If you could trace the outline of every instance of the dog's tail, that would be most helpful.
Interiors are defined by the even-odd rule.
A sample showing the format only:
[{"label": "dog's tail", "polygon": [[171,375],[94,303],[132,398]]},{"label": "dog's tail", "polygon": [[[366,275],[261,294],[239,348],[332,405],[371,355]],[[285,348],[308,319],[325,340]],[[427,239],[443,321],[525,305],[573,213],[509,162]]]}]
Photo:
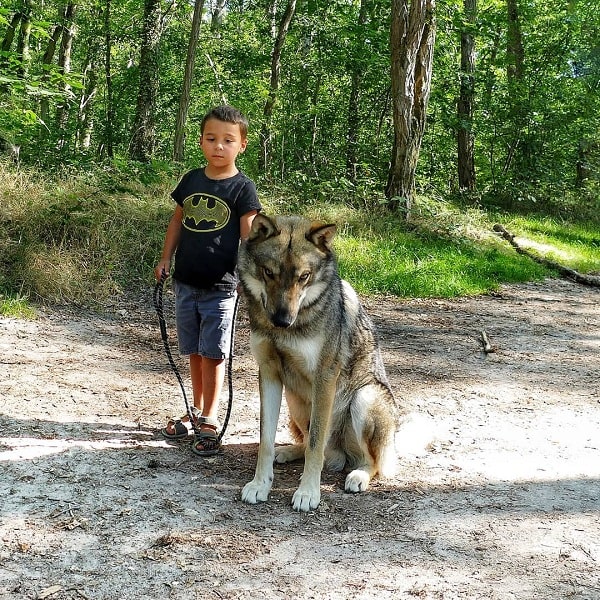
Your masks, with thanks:
[{"label": "dog's tail", "polygon": [[394,438],[392,437],[389,443],[385,444],[380,450],[380,454],[377,460],[378,473],[381,478],[393,478],[398,472],[398,455],[395,447]]}]

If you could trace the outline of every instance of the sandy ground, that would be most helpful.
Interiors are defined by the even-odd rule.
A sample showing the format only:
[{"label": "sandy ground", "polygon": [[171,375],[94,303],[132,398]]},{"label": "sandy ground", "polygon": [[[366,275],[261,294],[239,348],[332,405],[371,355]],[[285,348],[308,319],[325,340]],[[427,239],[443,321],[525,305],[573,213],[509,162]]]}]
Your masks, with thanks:
[{"label": "sandy ground", "polygon": [[[234,408],[222,455],[203,460],[191,454],[188,442],[165,442],[156,432],[168,415],[182,412],[182,396],[164,355],[149,290],[137,299],[115,303],[100,314],[70,309],[43,309],[35,322],[0,318],[0,598],[103,599],[175,598],[462,599],[600,599],[600,291],[560,280],[506,287],[495,295],[452,301],[368,300],[367,307],[378,326],[390,381],[400,401],[411,414],[400,439],[401,472],[392,480],[376,483],[363,495],[343,493],[344,474],[324,473],[322,503],[316,512],[298,515],[289,505],[303,465],[279,465],[270,502],[253,507],[240,502],[241,487],[252,478],[258,443],[258,399],[255,364],[247,349],[248,330],[243,308],[240,312],[234,366]],[[495,351],[483,353],[480,333],[485,330]],[[282,417],[279,442],[288,439]]]}]

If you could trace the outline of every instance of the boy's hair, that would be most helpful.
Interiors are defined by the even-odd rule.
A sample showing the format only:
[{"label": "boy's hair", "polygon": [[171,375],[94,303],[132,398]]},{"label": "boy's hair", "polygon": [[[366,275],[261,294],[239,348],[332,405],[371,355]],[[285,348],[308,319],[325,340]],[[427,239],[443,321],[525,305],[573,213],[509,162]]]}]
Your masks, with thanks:
[{"label": "boy's hair", "polygon": [[206,122],[210,119],[214,119],[239,125],[241,135],[242,139],[246,138],[248,130],[248,119],[237,109],[228,105],[220,105],[210,110],[203,118],[201,122],[201,134],[203,134]]}]

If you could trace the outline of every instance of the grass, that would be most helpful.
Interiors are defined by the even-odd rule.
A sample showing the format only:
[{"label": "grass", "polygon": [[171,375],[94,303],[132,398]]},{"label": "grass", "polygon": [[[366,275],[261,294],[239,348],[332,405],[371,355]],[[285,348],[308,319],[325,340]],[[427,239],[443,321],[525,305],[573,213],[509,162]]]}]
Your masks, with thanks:
[{"label": "grass", "polygon": [[528,249],[554,261],[584,273],[589,272],[599,271],[600,243],[600,227],[591,223],[567,223],[546,217],[535,218],[519,216],[520,217],[510,217],[507,221],[509,229],[518,234],[520,242]]},{"label": "grass", "polygon": [[[37,172],[17,171],[0,163],[0,315],[31,316],[36,303],[102,304],[110,296],[134,289],[147,289],[153,284],[153,267],[159,255],[165,231],[173,206],[168,194],[177,179],[175,174],[144,185],[118,172],[94,172],[52,180]],[[545,216],[518,216],[507,213],[500,214],[473,207],[465,207],[427,197],[418,198],[409,224],[376,208],[371,210],[352,208],[345,197],[325,202],[306,201],[300,205],[289,191],[260,194],[267,213],[301,212],[339,225],[335,243],[341,274],[362,294],[389,294],[402,297],[450,297],[479,294],[495,290],[502,283],[538,280],[553,273],[517,252],[491,232],[496,221],[515,233],[524,246],[581,272],[600,272],[600,222],[579,223]]]},{"label": "grass", "polygon": [[29,319],[31,320],[36,318],[37,314],[35,310],[26,299],[17,295],[14,297],[6,297],[0,293],[0,315],[8,317]]},{"label": "grass", "polygon": [[347,238],[338,241],[340,268],[343,277],[351,281],[359,292],[369,294],[383,293],[403,297],[451,297],[480,294],[496,289],[501,282],[518,282],[539,279],[548,274],[546,270],[532,261],[522,257],[514,256],[493,244],[477,244],[431,237],[423,238],[417,235],[403,234],[390,241],[384,238],[366,239]]}]

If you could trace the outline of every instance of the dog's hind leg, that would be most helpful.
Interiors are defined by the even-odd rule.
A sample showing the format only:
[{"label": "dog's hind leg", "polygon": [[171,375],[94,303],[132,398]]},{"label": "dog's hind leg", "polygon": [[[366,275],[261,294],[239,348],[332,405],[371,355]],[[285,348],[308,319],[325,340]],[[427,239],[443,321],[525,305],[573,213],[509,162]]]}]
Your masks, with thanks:
[{"label": "dog's hind leg", "polygon": [[345,481],[345,491],[351,493],[356,493],[365,491],[368,487],[371,480],[377,471],[374,461],[365,460],[363,464],[356,465],[358,466],[348,474]]},{"label": "dog's hind leg", "polygon": [[275,447],[274,459],[276,463],[287,463],[297,461],[303,459],[305,454],[305,444],[293,444],[289,445]]},{"label": "dog's hind leg", "polygon": [[310,418],[310,410],[309,405],[288,389],[286,387],[285,394],[290,414],[289,425],[290,434],[296,443],[289,445],[275,447],[275,463],[286,463],[304,459],[306,447],[306,441],[308,437],[308,430]]},{"label": "dog's hind leg", "polygon": [[259,371],[259,381],[261,401],[260,406],[260,443],[254,479],[246,484],[242,491],[242,500],[247,503],[252,504],[266,501],[272,486],[273,477],[274,444],[281,403],[283,386],[276,373],[271,371],[267,376],[262,367]]},{"label": "dog's hind leg", "polygon": [[386,411],[381,409],[382,404],[377,396],[379,389],[368,385],[357,394],[351,410],[352,425],[354,430],[356,447],[350,450],[354,460],[354,469],[347,475],[345,483],[345,491],[353,493],[366,491],[372,478],[378,473],[385,475],[389,475],[395,458],[393,431],[394,431],[393,422],[388,416]]}]

